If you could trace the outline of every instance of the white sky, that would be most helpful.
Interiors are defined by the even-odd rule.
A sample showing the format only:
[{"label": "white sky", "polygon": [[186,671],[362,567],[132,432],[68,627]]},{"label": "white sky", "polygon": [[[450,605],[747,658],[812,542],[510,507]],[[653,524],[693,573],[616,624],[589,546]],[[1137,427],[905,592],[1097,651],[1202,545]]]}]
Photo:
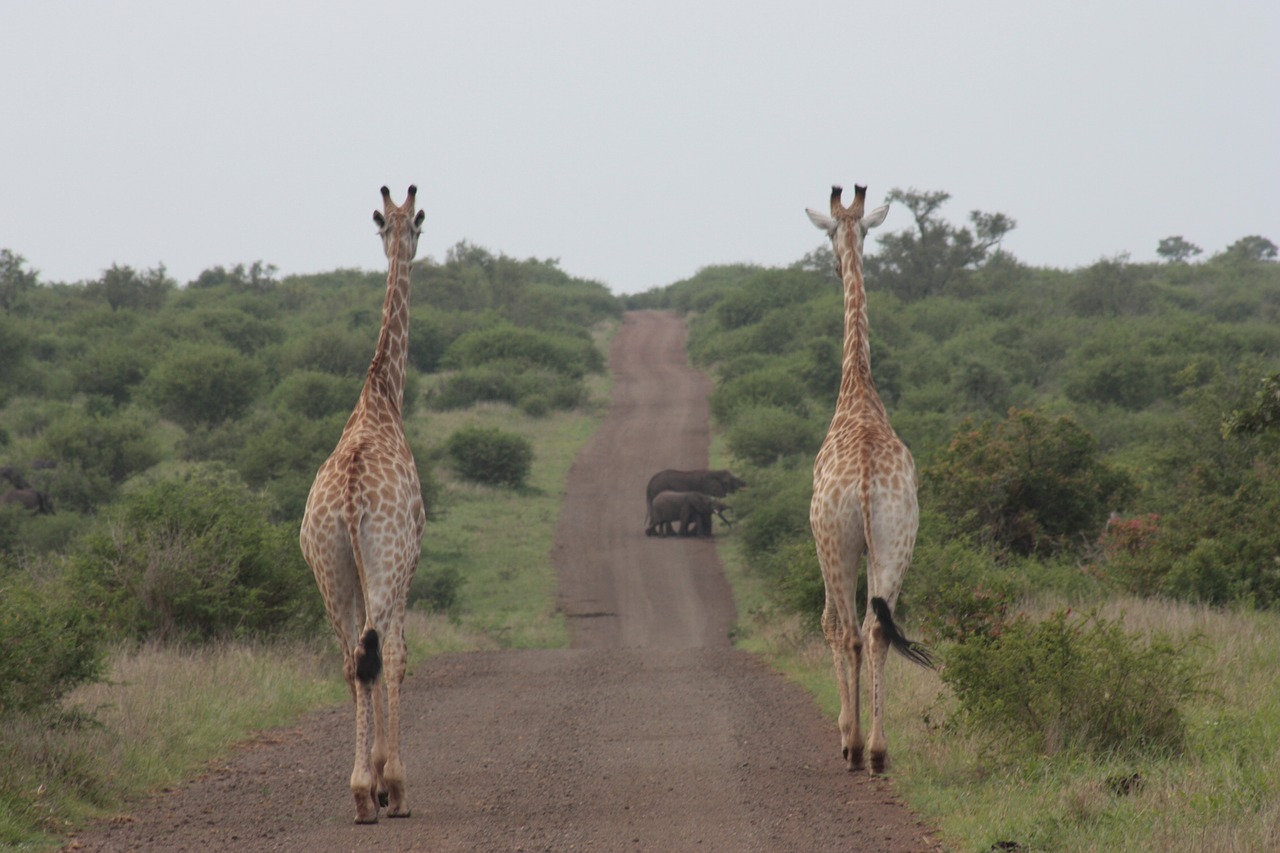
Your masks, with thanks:
[{"label": "white sky", "polygon": [[[298,2],[126,2],[13,0],[0,10],[0,246],[21,254],[46,282],[94,279],[113,262],[148,269],[163,263],[181,284],[208,267],[264,260],[286,274],[385,266],[370,218],[385,183],[399,202],[411,182],[428,217],[418,254],[439,259],[460,239],[519,258],[560,258],[562,269],[625,294],[665,285],[717,263],[789,264],[822,243],[803,208],[825,206],[831,184],[868,183],[871,205],[894,187],[950,192],[943,216],[960,225],[972,209],[1007,213],[1019,224],[1003,245],[1028,264],[1073,268],[1127,251],[1135,261],[1153,260],[1158,240],[1177,233],[1211,254],[1252,233],[1280,242],[1280,1],[1101,0],[976,2],[761,0]],[[898,206],[880,231],[908,228],[907,211]]]}]

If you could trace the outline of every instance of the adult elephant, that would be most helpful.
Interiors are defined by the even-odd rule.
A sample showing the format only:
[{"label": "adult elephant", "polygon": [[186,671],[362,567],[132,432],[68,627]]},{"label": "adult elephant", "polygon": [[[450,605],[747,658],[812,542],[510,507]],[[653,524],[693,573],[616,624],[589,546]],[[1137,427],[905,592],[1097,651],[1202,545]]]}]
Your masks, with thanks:
[{"label": "adult elephant", "polygon": [[0,505],[18,504],[34,512],[41,514],[51,514],[55,512],[52,500],[49,495],[32,488],[21,488],[12,490],[0,497]]},{"label": "adult elephant", "polygon": [[697,492],[662,491],[653,497],[646,535],[669,536],[675,534],[683,536],[693,535],[712,536],[712,516],[717,515],[727,524],[732,524],[724,514],[730,507],[714,497]]},{"label": "adult elephant", "polygon": [[722,497],[747,486],[746,482],[737,477],[727,469],[710,470],[706,469],[685,470],[667,469],[656,473],[649,481],[646,491],[646,503],[648,515],[652,516],[652,506],[655,496],[664,491],[685,492],[694,492],[715,497]]}]

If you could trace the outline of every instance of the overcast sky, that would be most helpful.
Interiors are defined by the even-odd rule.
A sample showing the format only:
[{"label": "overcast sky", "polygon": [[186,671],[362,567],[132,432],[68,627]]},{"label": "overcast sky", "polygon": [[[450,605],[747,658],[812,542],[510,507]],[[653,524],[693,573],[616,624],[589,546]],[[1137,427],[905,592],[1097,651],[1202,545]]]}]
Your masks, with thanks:
[{"label": "overcast sky", "polygon": [[[1280,243],[1280,1],[1103,0],[974,2],[750,0],[303,2],[48,2],[6,2],[0,12],[0,246],[23,256],[45,282],[95,279],[114,262],[145,270],[162,264],[183,284],[210,266],[265,261],[287,274],[385,266],[370,218],[385,183],[399,202],[412,182],[427,217],[418,255],[440,259],[460,239],[518,258],[559,258],[563,270],[627,294],[671,283],[716,263],[790,264],[822,243],[803,208],[825,206],[831,184],[868,184],[870,205],[896,187],[951,193],[942,215],[960,225],[974,209],[1008,214],[1018,222],[1004,247],[1027,264],[1072,268],[1127,252],[1136,261],[1153,260],[1159,239],[1179,234],[1211,254],[1252,233]],[[907,210],[896,207],[880,231],[910,227]]]}]

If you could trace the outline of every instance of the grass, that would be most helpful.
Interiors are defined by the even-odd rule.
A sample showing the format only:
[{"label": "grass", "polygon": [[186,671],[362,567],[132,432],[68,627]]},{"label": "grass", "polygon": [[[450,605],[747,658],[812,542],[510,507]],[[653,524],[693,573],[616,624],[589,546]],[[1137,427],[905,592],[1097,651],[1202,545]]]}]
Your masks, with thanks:
[{"label": "grass", "polygon": [[[150,646],[114,650],[106,681],[77,689],[64,704],[67,714],[61,721],[0,717],[0,849],[43,850],[58,847],[64,834],[92,819],[114,816],[133,799],[181,783],[257,731],[292,723],[310,709],[349,701],[338,650],[329,631],[308,641],[237,642],[190,648]],[[556,572],[549,558],[565,481],[576,452],[603,419],[610,380],[599,375],[588,380],[593,402],[583,410],[530,418],[507,406],[481,406],[462,412],[417,412],[405,426],[424,447],[435,448],[462,424],[497,426],[530,439],[536,451],[527,487],[517,491],[466,484],[438,467],[441,495],[423,540],[422,565],[452,564],[464,578],[456,611],[448,616],[411,610],[405,623],[411,664],[433,654],[465,650],[565,646],[569,635],[563,618],[555,609]],[[596,330],[598,345],[605,347],[615,325]]]},{"label": "grass", "polygon": [[[950,701],[937,675],[892,658],[888,668],[887,721],[894,787],[910,806],[939,829],[949,849],[981,851],[1012,841],[1022,850],[1246,851],[1280,849],[1280,693],[1274,686],[1280,660],[1280,615],[1247,610],[1227,611],[1164,601],[1123,598],[1103,603],[1099,613],[1109,619],[1123,618],[1127,631],[1199,638],[1196,649],[1209,676],[1203,694],[1185,709],[1192,736],[1183,754],[1144,759],[1091,758],[1067,750],[1053,757],[1021,758],[980,735],[957,730],[950,723]],[[838,767],[837,698],[830,654],[819,634],[768,608],[757,582],[745,576],[739,555],[727,539],[721,549],[743,613],[738,642],[808,690],[831,722],[831,762]],[[1112,788],[1137,773],[1141,788],[1119,795]],[[1029,603],[1032,615],[1062,608],[1060,600]]]}]

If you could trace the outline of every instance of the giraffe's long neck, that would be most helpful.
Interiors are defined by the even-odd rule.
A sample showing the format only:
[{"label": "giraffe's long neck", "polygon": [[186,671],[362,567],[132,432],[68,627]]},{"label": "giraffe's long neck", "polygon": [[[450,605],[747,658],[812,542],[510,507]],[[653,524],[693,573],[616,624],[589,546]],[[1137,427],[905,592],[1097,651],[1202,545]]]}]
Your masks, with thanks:
[{"label": "giraffe's long neck", "polygon": [[[366,393],[374,393],[385,398],[394,408],[397,414],[402,411],[408,348],[410,301],[410,273],[413,260],[399,249],[390,258],[381,329],[365,387]],[[404,245],[402,241],[396,240],[397,247]]]},{"label": "giraffe's long neck", "polygon": [[871,371],[870,346],[861,254],[854,236],[849,235],[837,254],[843,281],[844,297],[844,333],[841,384],[836,408],[837,412],[849,412],[869,405],[884,415],[884,408],[876,391]]}]

